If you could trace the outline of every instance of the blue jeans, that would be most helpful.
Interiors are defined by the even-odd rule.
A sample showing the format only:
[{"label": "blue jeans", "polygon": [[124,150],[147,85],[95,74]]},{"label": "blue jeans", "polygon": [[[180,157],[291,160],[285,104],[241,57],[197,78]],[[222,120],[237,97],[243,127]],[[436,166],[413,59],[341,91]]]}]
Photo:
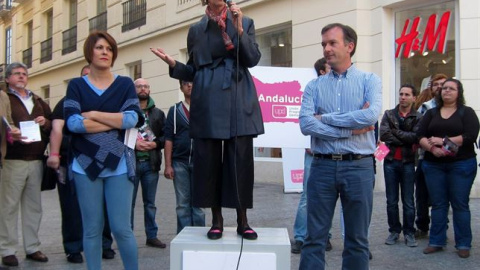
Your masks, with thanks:
[{"label": "blue jeans", "polygon": [[106,205],[111,229],[117,243],[125,270],[138,270],[138,250],[136,240],[130,225],[131,206],[133,190],[133,184],[128,178],[126,174],[103,178],[98,178],[93,181],[85,175],[74,173],[74,181],[81,212],[83,225],[83,240],[84,252],[87,262],[87,268],[90,270],[100,270],[102,257],[102,232],[104,225],[104,202]]},{"label": "blue jeans", "polygon": [[[64,250],[65,254],[78,253],[83,252],[83,229],[81,216],[77,196],[72,186],[73,182],[66,180],[65,184],[57,182],[57,188],[61,210],[62,224],[62,235]],[[111,249],[113,240],[108,222],[108,217],[105,208],[104,214],[105,222],[102,237],[102,249]]]},{"label": "blue jeans", "polygon": [[193,167],[193,163],[189,164],[181,161],[177,161],[173,160],[172,165],[174,172],[174,178],[173,182],[176,196],[177,231],[177,234],[181,232],[185,226],[205,226],[205,215],[202,209],[192,206],[192,195]]},{"label": "blue jeans", "polygon": [[151,169],[150,160],[144,161],[136,161],[136,175],[134,183],[133,197],[132,202],[131,225],[133,231],[134,223],[134,211],[137,193],[139,185],[140,183],[142,187],[142,196],[144,212],[144,225],[147,239],[157,238],[158,227],[155,220],[156,212],[155,200],[159,175],[158,171],[152,171]]},{"label": "blue jeans", "polygon": [[[310,171],[311,165],[313,158],[313,156],[305,152],[304,168],[303,189],[299,202],[293,230],[294,232],[294,239],[298,241],[304,242],[306,237],[307,230],[306,226],[307,220],[307,186],[308,178],[310,175]],[[329,240],[332,236],[330,231],[328,236]]]},{"label": "blue jeans", "polygon": [[[415,219],[414,192],[415,172],[414,163],[404,163],[399,160],[384,160],[384,174],[386,191],[388,224],[389,226],[389,232],[401,233],[402,229],[405,235],[413,235],[415,231],[414,225]],[[398,203],[399,202],[399,192],[401,195],[403,210],[403,229],[400,220]]]},{"label": "blue jeans", "polygon": [[450,163],[444,163],[427,161],[423,160],[423,170],[432,205],[431,216],[431,222],[429,246],[442,247],[446,245],[447,231],[447,220],[449,205],[450,203],[452,207],[453,217],[453,223],[456,247],[458,249],[470,249],[472,240],[471,221],[471,215],[469,207],[469,197],[472,185],[477,172],[477,167],[476,158],[470,158],[470,159],[458,161]]},{"label": "blue jeans", "polygon": [[342,269],[347,270],[367,270],[369,266],[369,253],[368,230],[372,213],[374,172],[371,157],[353,161],[335,161],[316,157],[312,163],[307,192],[307,237],[302,249],[300,264],[300,269],[304,270],[311,269],[320,270],[325,269],[325,248],[334,213],[337,200],[340,195],[345,223],[345,236]]}]

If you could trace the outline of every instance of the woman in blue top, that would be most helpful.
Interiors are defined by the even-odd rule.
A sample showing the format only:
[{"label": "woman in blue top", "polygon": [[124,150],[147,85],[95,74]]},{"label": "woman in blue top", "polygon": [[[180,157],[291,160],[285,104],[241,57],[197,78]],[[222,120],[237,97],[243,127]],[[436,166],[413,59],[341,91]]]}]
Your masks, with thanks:
[{"label": "woman in blue top", "polygon": [[134,150],[124,145],[125,130],[143,124],[143,119],[133,83],[130,78],[113,74],[110,70],[117,56],[118,50],[116,42],[107,32],[94,32],[89,35],[84,44],[84,57],[90,65],[91,73],[85,76],[71,80],[68,86],[64,106],[65,118],[68,129],[72,134],[71,148],[73,153],[71,163],[71,168],[82,216],[83,226],[83,245],[88,269],[101,269],[102,249],[102,231],[104,223],[103,209],[105,202],[112,232],[117,242],[125,269],[138,269],[138,256],[136,240],[130,225],[131,204],[133,192],[133,178],[135,174],[135,159]]}]

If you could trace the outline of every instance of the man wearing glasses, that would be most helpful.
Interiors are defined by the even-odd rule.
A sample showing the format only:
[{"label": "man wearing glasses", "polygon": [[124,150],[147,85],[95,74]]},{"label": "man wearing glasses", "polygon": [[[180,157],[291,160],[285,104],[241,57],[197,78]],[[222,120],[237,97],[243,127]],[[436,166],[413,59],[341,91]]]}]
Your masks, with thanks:
[{"label": "man wearing glasses", "polygon": [[133,230],[134,220],[134,211],[137,192],[140,182],[142,187],[142,196],[144,208],[144,223],[147,239],[145,245],[158,248],[165,248],[166,244],[162,243],[157,237],[158,227],[155,220],[156,211],[155,200],[156,194],[162,155],[161,151],[164,146],[164,134],[163,129],[165,122],[165,115],[162,110],[155,107],[154,101],[150,96],[150,86],[147,80],[140,78],[134,82],[141,109],[143,110],[145,120],[145,124],[139,128],[135,149],[136,159],[136,176],[134,184],[134,188],[131,219]]}]

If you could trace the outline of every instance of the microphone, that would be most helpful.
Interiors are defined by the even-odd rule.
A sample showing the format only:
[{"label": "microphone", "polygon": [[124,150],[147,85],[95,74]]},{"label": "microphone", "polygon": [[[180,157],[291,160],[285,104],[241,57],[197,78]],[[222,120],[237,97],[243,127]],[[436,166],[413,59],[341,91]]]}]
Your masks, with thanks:
[{"label": "microphone", "polygon": [[[232,0],[225,0],[225,2],[228,6],[230,9],[233,4]],[[236,17],[238,16],[238,13],[236,12],[232,12],[233,16]]]}]

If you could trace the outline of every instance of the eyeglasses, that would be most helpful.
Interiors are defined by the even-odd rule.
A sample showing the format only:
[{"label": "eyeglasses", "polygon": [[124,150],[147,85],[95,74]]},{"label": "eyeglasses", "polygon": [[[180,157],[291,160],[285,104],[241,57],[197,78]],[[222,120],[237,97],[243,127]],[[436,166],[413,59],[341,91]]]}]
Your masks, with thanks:
[{"label": "eyeglasses", "polygon": [[138,89],[146,88],[144,89],[150,89],[150,85],[146,85],[145,83],[145,85],[141,84],[139,84],[134,86]]},{"label": "eyeglasses", "polygon": [[442,91],[448,91],[446,90],[451,91],[458,91],[458,90],[452,87],[448,86],[443,86],[442,89]]},{"label": "eyeglasses", "polygon": [[190,82],[183,81],[182,84],[182,86],[193,85],[193,84],[194,83]]}]

